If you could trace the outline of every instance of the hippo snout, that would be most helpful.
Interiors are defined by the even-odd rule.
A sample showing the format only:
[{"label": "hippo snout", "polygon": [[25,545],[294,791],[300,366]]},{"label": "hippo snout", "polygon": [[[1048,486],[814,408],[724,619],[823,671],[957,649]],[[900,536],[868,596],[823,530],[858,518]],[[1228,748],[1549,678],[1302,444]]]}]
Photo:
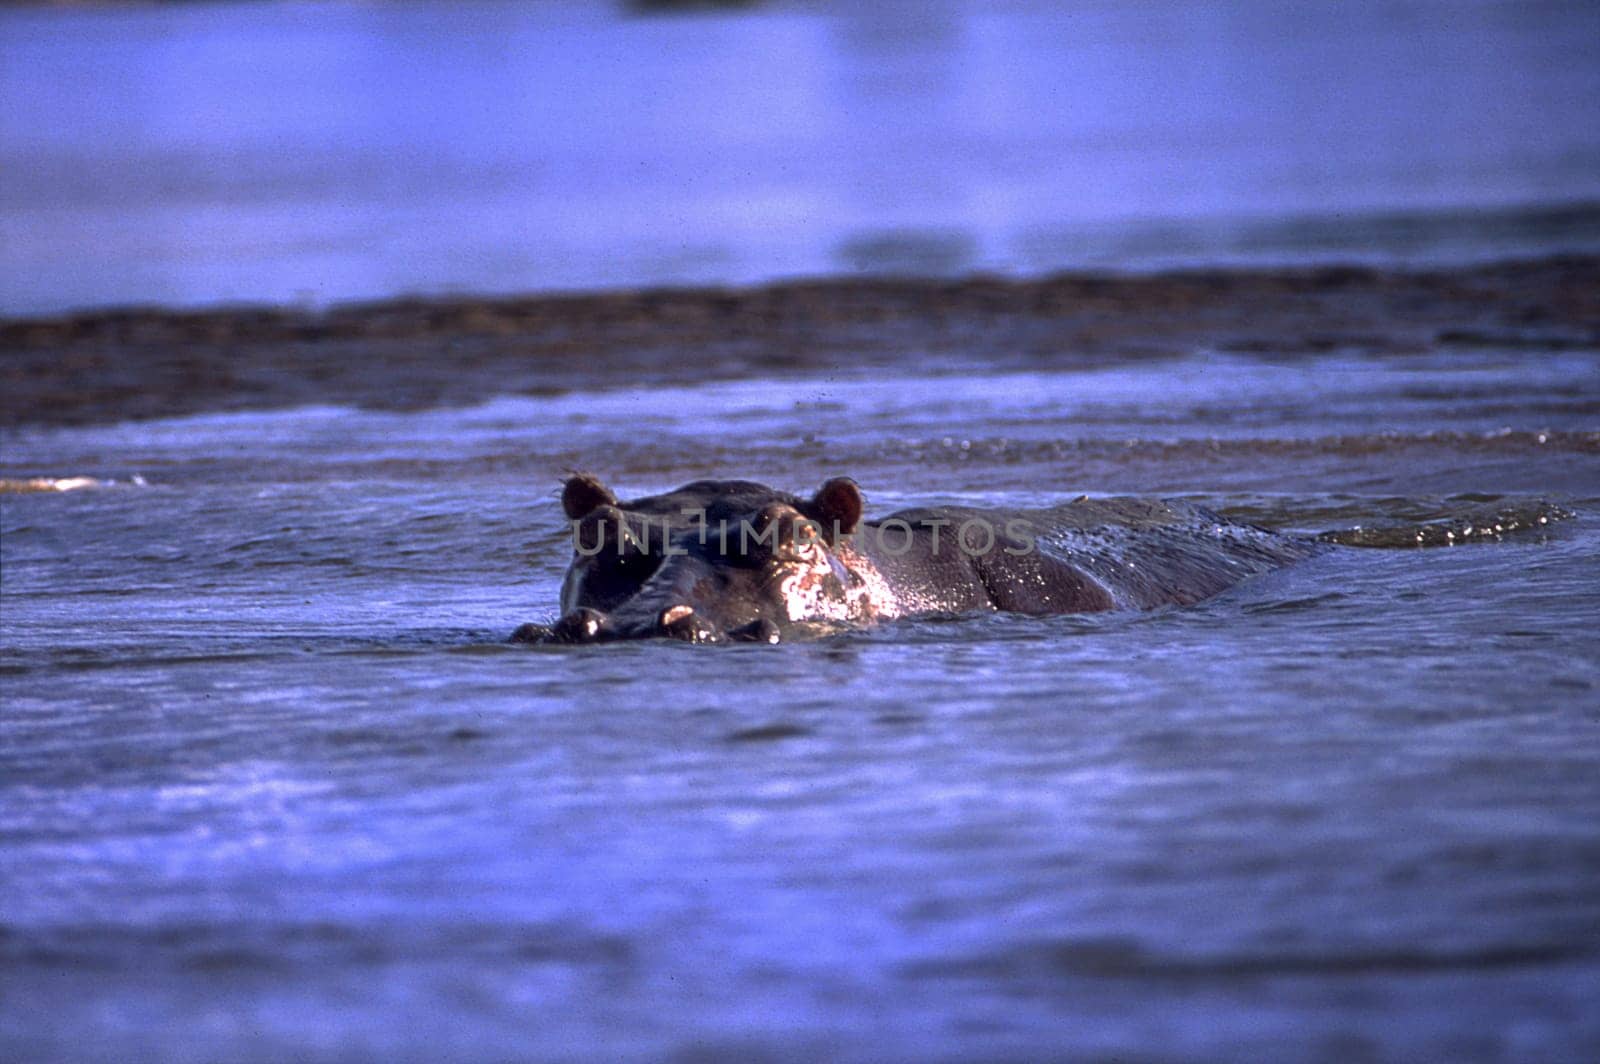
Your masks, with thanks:
[{"label": "hippo snout", "polygon": [[611,629],[609,619],[603,612],[587,607],[578,607],[563,615],[549,630],[542,642],[567,643],[584,643],[595,642],[607,637]]},{"label": "hippo snout", "polygon": [[583,644],[636,639],[669,638],[696,643],[719,642],[724,638],[723,634],[686,604],[666,608],[648,622],[629,622],[589,607],[576,607],[549,626],[524,624],[512,634],[512,641],[548,644]]},{"label": "hippo snout", "polygon": [[512,635],[512,641],[542,644],[584,644],[622,640],[665,638],[694,643],[744,642],[777,643],[781,641],[780,628],[769,620],[758,620],[728,631],[723,631],[689,606],[684,604],[666,608],[648,623],[623,623],[604,612],[587,607],[578,607],[568,612],[552,625],[523,624]]},{"label": "hippo snout", "polygon": [[662,611],[657,622],[658,634],[694,643],[727,642],[755,642],[775,644],[781,641],[781,631],[775,623],[766,619],[760,619],[725,631],[710,623],[687,605],[677,605]]},{"label": "hippo snout", "polygon": [[662,610],[657,618],[655,627],[658,634],[671,638],[693,643],[718,642],[721,634],[690,606],[686,604],[678,604]]}]

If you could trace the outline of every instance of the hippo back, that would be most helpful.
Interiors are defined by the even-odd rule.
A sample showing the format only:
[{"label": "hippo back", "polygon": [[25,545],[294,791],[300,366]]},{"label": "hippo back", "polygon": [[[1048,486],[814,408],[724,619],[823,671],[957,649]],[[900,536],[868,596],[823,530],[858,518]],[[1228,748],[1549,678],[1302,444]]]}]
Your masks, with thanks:
[{"label": "hippo back", "polygon": [[1030,514],[1039,550],[1086,573],[1106,588],[1119,608],[1146,609],[1164,605],[1188,605],[1223,592],[1246,578],[1271,571],[1316,554],[1324,548],[1316,541],[1233,522],[1206,508],[1181,501],[1128,498],[1087,499]]}]

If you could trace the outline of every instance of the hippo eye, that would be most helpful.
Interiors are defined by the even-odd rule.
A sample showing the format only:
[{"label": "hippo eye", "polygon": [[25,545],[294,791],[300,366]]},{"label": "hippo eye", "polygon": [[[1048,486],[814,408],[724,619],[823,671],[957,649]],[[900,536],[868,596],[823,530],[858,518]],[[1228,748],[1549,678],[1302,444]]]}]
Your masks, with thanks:
[{"label": "hippo eye", "polygon": [[563,594],[563,602],[605,611],[613,609],[638,591],[656,572],[662,561],[657,529],[626,516],[619,508],[603,506],[574,523],[572,531],[575,556]]},{"label": "hippo eye", "polygon": [[787,505],[776,503],[763,507],[747,525],[748,533],[744,537],[744,552],[755,561],[790,562],[804,561],[810,558],[819,544],[824,541],[824,534],[818,524]]},{"label": "hippo eye", "polygon": [[574,547],[580,555],[588,557],[621,557],[645,551],[644,545],[621,511],[612,506],[601,506],[574,524]]}]

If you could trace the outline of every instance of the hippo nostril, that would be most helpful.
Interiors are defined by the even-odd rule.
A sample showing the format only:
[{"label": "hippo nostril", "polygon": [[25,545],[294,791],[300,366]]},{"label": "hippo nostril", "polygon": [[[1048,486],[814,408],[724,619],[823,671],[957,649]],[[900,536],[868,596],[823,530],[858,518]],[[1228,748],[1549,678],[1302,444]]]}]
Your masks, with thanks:
[{"label": "hippo nostril", "polygon": [[686,604],[679,604],[663,609],[658,618],[658,625],[663,628],[670,628],[682,624],[685,620],[693,617],[695,612],[693,607]]},{"label": "hippo nostril", "polygon": [[685,604],[678,604],[665,609],[660,613],[657,623],[660,630],[668,636],[693,642],[698,641],[701,626],[693,608]]},{"label": "hippo nostril", "polygon": [[685,604],[679,604],[663,610],[658,618],[658,627],[661,633],[673,638],[695,643],[716,641],[716,633],[706,622],[697,615],[692,607]]},{"label": "hippo nostril", "polygon": [[762,618],[729,632],[730,639],[740,642],[756,642],[774,644],[781,642],[781,632],[777,625],[770,620]]},{"label": "hippo nostril", "polygon": [[554,642],[580,643],[591,642],[599,638],[607,627],[607,617],[602,613],[589,607],[580,607],[571,611],[558,620],[551,630],[549,638]]}]

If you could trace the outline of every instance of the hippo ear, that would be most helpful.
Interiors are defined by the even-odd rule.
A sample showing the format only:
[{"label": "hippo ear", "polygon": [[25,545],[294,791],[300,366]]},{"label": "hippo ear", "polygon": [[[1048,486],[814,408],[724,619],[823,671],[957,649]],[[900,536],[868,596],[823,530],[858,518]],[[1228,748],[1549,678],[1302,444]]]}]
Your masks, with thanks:
[{"label": "hippo ear", "polygon": [[823,484],[806,507],[806,515],[822,526],[826,535],[831,539],[836,528],[839,535],[848,535],[854,532],[862,517],[864,504],[860,489],[854,481],[845,477],[835,477]]},{"label": "hippo ear", "polygon": [[596,478],[585,473],[571,477],[566,481],[562,494],[562,507],[568,518],[574,520],[580,519],[603,505],[616,506],[617,500],[613,493]]}]

